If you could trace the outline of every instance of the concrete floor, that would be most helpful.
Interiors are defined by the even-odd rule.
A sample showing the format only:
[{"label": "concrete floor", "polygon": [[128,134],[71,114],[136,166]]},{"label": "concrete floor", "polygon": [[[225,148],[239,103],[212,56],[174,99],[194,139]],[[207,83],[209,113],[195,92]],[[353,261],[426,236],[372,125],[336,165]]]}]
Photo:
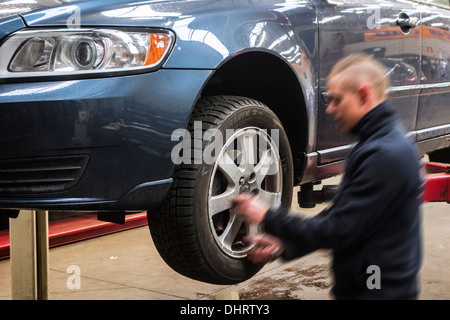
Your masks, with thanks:
[{"label": "concrete floor", "polygon": [[[329,294],[331,283],[329,271],[330,255],[326,250],[315,252],[303,258],[286,263],[277,261],[267,265],[253,278],[239,285],[227,286],[211,285],[188,279],[171,270],[159,256],[153,244],[147,226],[50,249],[49,300],[149,300],[195,300],[230,299],[238,297],[242,300],[262,299],[277,300],[299,299],[306,300],[332,299]],[[450,205],[445,203],[428,203],[424,205],[423,215],[424,245],[424,262],[421,272],[422,289],[420,299],[450,299],[450,280],[448,268],[450,264]],[[11,276],[9,260],[1,260],[0,265],[0,300],[11,300]],[[72,266],[76,266],[80,272],[80,288],[69,289],[71,273],[66,272]],[[314,215],[325,206],[319,206],[314,209],[299,209],[294,198],[293,211]]]}]

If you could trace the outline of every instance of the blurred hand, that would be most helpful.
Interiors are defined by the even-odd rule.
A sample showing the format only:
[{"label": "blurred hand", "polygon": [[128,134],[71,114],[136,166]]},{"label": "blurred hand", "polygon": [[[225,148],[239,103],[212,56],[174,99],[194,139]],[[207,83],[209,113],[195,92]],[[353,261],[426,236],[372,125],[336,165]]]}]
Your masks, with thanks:
[{"label": "blurred hand", "polygon": [[276,237],[265,234],[266,235],[255,236],[251,238],[246,238],[245,241],[254,245],[248,252],[247,256],[250,261],[254,263],[266,263],[271,262],[279,258],[283,251],[283,245],[280,239],[276,238]]},{"label": "blurred hand", "polygon": [[253,197],[250,195],[245,193],[241,193],[241,194],[234,198],[235,212],[243,218],[245,222],[258,225],[264,220],[265,215],[269,208],[269,207],[265,206],[259,202]]}]

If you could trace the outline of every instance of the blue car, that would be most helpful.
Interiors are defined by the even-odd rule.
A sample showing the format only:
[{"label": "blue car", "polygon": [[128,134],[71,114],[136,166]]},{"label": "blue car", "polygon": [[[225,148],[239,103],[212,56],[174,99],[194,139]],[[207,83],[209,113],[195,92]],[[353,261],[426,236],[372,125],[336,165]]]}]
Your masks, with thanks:
[{"label": "blue car", "polygon": [[232,199],[241,192],[249,192],[268,204],[291,207],[294,186],[301,186],[300,199],[320,180],[342,173],[344,161],[354,142],[351,137],[340,133],[326,113],[326,73],[338,59],[353,52],[363,52],[373,55],[383,63],[391,80],[390,97],[410,137],[430,159],[448,159],[450,127],[450,5],[448,0],[395,0],[389,1],[325,0],[159,0],[3,0],[0,6],[0,215],[23,209],[95,212],[103,219],[118,222],[128,213],[147,211],[151,236],[161,256],[169,266],[185,276],[205,282],[221,284],[239,283],[253,276],[263,266],[247,261],[246,255],[250,247],[243,239],[246,235],[259,232],[257,227],[243,223],[233,210]]}]

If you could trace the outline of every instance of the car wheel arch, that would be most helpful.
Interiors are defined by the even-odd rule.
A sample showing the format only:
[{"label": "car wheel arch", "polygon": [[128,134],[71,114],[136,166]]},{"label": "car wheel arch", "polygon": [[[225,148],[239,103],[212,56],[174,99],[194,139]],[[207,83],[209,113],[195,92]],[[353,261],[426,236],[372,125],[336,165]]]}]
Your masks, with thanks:
[{"label": "car wheel arch", "polygon": [[277,115],[288,135],[293,155],[295,184],[301,176],[304,165],[304,155],[306,151],[308,138],[308,112],[302,85],[299,81],[294,69],[287,61],[275,53],[264,50],[247,50],[233,56],[220,64],[208,79],[201,93],[201,97],[220,95],[228,95],[241,96],[255,99],[265,104]]}]

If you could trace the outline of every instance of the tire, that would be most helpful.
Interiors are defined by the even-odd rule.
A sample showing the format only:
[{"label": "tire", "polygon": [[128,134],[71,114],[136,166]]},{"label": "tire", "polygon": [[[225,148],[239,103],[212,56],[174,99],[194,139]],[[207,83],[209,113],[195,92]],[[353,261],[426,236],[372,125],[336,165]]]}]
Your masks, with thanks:
[{"label": "tire", "polygon": [[[263,265],[250,263],[245,257],[250,246],[242,241],[243,236],[260,231],[256,227],[247,225],[234,212],[231,199],[242,191],[252,192],[256,197],[270,205],[280,205],[290,209],[292,199],[293,185],[293,162],[288,140],[280,121],[270,109],[258,101],[241,97],[227,96],[215,96],[200,99],[195,107],[188,126],[191,148],[180,153],[184,160],[175,168],[172,185],[168,198],[157,212],[148,212],[149,226],[154,243],[163,260],[173,269],[183,275],[196,280],[214,284],[234,284],[247,280],[260,270]],[[202,131],[202,151],[198,152],[199,135],[194,132],[200,123]],[[247,152],[256,148],[258,143],[260,148],[259,152]],[[279,133],[277,142],[274,133]]]}]

